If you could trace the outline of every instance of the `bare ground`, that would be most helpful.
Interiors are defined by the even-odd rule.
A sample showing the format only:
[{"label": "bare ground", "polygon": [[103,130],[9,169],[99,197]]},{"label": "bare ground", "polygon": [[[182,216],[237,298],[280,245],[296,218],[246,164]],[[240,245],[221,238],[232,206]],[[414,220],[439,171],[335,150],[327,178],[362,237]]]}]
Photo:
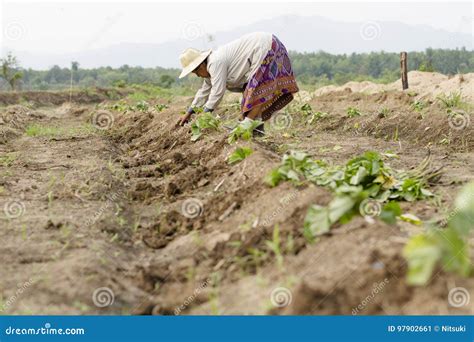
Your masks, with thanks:
[{"label": "bare ground", "polygon": [[[296,188],[287,183],[270,189],[261,182],[265,174],[279,163],[282,154],[291,149],[307,151],[316,158],[342,163],[367,150],[396,152],[400,158],[388,161],[393,167],[407,169],[420,163],[430,148],[436,166],[444,165],[443,178],[432,188],[441,200],[402,204],[403,209],[425,220],[445,218],[459,188],[474,177],[473,128],[469,125],[463,129],[451,129],[446,115],[434,102],[422,116],[410,109],[409,95],[398,92],[368,95],[342,91],[323,95],[310,102],[314,109],[329,112],[329,116],[311,126],[303,124],[303,114],[295,109],[290,129],[270,131],[268,137],[247,143],[255,152],[243,162],[230,167],[225,160],[235,147],[226,144],[226,132],[213,132],[192,144],[187,128],[176,130],[173,125],[189,99],[176,99],[171,107],[161,112],[107,112],[116,119],[109,130],[78,129],[90,121],[90,113],[97,109],[85,104],[40,107],[18,116],[14,128],[16,134],[6,136],[0,149],[4,162],[0,164],[1,184],[0,205],[17,205],[20,214],[1,218],[0,308],[7,314],[426,314],[473,314],[474,303],[458,308],[448,305],[448,291],[454,287],[474,288],[474,281],[438,270],[426,287],[410,287],[405,282],[406,264],[400,253],[409,236],[423,229],[404,222],[391,226],[377,220],[371,223],[358,216],[345,225],[338,225],[314,244],[309,244],[302,236],[302,224],[309,204],[327,204],[333,196],[327,189],[314,186]],[[276,224],[280,228],[283,259],[280,263],[265,243],[271,238]],[[59,133],[45,136],[27,136],[23,131],[32,123],[56,128]],[[364,115],[348,119],[345,113],[348,106],[356,106]],[[381,106],[392,111],[382,119],[378,113]],[[182,212],[188,203],[197,205],[196,218],[192,208]],[[284,305],[274,305],[278,293]]]}]

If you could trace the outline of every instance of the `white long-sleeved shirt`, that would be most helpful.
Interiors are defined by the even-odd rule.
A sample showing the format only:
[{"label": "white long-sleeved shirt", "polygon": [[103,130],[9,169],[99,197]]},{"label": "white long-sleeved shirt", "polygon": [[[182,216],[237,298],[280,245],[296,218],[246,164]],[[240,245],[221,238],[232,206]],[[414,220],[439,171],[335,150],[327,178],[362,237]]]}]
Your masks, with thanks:
[{"label": "white long-sleeved shirt", "polygon": [[213,51],[209,56],[207,62],[207,67],[210,77],[205,79],[201,87],[196,94],[191,106],[194,107],[200,107],[204,106],[209,109],[215,109],[223,97],[226,89],[242,89],[245,83],[247,83],[257,70],[270,49],[272,42],[272,34],[260,32],[245,35],[238,39],[220,47],[217,51]]}]

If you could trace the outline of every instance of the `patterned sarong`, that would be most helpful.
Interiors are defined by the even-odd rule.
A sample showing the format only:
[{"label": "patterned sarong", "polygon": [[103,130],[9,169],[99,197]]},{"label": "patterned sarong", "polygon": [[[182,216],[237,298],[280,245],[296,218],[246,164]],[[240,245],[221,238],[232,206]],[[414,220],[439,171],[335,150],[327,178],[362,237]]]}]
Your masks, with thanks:
[{"label": "patterned sarong", "polygon": [[285,47],[276,36],[273,36],[271,49],[262,62],[260,67],[251,78],[244,91],[241,107],[241,112],[245,113],[258,106],[263,106],[262,111],[262,120],[268,120],[273,113],[281,109],[293,100],[293,94],[299,90],[293,73],[289,57]]}]

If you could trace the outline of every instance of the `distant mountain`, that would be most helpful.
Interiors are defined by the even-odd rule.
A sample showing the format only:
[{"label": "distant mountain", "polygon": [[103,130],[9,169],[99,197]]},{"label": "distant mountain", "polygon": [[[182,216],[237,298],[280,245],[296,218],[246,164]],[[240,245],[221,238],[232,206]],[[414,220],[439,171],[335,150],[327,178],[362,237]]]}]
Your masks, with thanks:
[{"label": "distant mountain", "polygon": [[413,26],[398,22],[362,22],[358,23],[340,22],[323,17],[315,16],[309,17],[288,15],[260,21],[250,25],[227,31],[212,33],[214,40],[210,43],[206,35],[201,36],[193,40],[182,39],[158,44],[145,44],[125,43],[99,49],[84,51],[79,53],[58,55],[52,54],[35,54],[19,51],[14,51],[23,66],[38,69],[45,69],[54,65],[69,66],[72,60],[78,61],[83,68],[90,68],[102,66],[118,67],[125,64],[133,66],[154,67],[158,66],[167,67],[179,67],[178,56],[186,47],[195,47],[201,49],[216,47],[239,37],[244,34],[257,31],[264,31],[273,33],[281,39],[290,51],[309,52],[322,50],[331,53],[345,53],[379,51],[383,50],[388,52],[409,51],[421,51],[429,47],[436,48],[447,48],[451,49],[463,46],[472,51],[473,46],[473,36],[465,33],[454,33],[422,25]]}]

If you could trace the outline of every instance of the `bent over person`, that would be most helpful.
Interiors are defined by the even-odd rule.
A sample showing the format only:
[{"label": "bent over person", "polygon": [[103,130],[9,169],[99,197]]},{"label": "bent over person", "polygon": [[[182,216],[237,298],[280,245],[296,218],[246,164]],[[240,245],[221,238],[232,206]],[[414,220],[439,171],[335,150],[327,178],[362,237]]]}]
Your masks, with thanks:
[{"label": "bent over person", "polygon": [[[191,72],[204,79],[202,87],[198,90],[192,103],[186,114],[178,122],[181,126],[190,120],[195,111],[195,107],[203,107],[204,112],[214,111],[222,99],[226,90],[239,92],[243,92],[240,120],[246,119],[267,121],[276,111],[281,109],[291,102],[294,94],[299,90],[293,73],[287,50],[280,40],[272,34],[259,32],[246,35],[221,47],[215,51],[210,50],[202,52],[192,48],[186,49],[179,58],[183,68],[179,78],[187,76]],[[257,130],[263,131],[263,124]]]}]

